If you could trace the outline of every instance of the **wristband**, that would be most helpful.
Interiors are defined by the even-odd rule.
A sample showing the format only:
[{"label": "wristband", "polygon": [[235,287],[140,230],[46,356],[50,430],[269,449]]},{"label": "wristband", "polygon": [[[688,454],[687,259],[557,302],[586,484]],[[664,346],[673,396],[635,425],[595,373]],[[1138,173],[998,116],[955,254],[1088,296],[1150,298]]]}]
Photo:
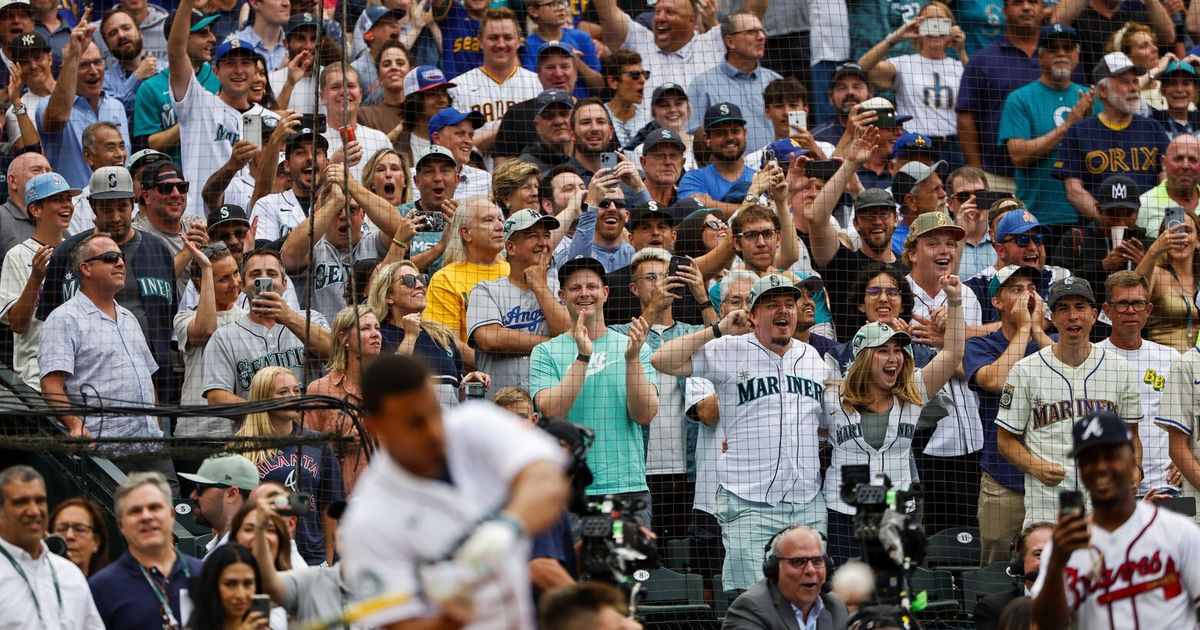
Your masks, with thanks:
[{"label": "wristband", "polygon": [[512,527],[518,536],[522,536],[526,533],[524,524],[520,519],[510,512],[506,510],[498,513],[495,519],[498,522],[506,524]]},{"label": "wristband", "polygon": [[722,337],[723,333],[721,331],[719,327],[719,322],[714,322],[711,326],[714,334],[714,338],[718,338]]},{"label": "wristband", "polygon": [[392,239],[392,244],[403,248],[408,249],[410,244],[407,242],[401,241],[395,238]]},{"label": "wristband", "polygon": [[585,364],[589,364],[592,356],[579,353],[574,360],[582,362]]}]

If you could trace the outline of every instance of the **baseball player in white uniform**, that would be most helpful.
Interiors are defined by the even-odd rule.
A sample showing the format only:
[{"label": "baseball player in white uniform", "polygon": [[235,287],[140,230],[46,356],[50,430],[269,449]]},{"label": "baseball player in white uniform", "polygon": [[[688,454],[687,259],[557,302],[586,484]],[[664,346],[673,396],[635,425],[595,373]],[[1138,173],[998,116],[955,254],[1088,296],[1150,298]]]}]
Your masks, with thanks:
[{"label": "baseball player in white uniform", "polygon": [[[1047,302],[1060,337],[1055,343],[1018,361],[1012,369],[1002,391],[997,419],[999,451],[1026,475],[1024,527],[1036,522],[1055,520],[1058,493],[1079,487],[1076,471],[1069,458],[1071,425],[1075,420],[1098,410],[1111,410],[1133,426],[1143,417],[1135,375],[1128,362],[1114,353],[1091,344],[1087,338],[1098,316],[1094,296],[1087,280],[1070,276],[1051,285]],[[1134,426],[1134,445],[1140,463],[1140,443]]]},{"label": "baseball player in white uniform", "polygon": [[1137,431],[1109,410],[1089,414],[1072,426],[1072,455],[1083,487],[1091,494],[1094,511],[1091,515],[1077,508],[1062,509],[1051,543],[1044,549],[1038,578],[1032,588],[1034,622],[1038,628],[1066,628],[1073,620],[1076,627],[1091,630],[1197,628],[1197,604],[1200,599],[1200,529],[1186,518],[1134,497],[1137,468],[1132,440]]},{"label": "baseball player in white uniform", "polygon": [[[410,595],[406,600],[374,612],[361,623],[372,628],[400,622],[425,622],[421,627],[464,627],[470,630],[489,629],[522,630],[535,628],[528,567],[531,537],[556,523],[569,495],[563,449],[545,433],[528,428],[521,419],[487,402],[469,403],[444,412],[428,370],[416,359],[398,354],[380,358],[364,374],[362,387],[366,422],[383,447],[359,480],[340,528],[340,552],[352,595],[361,602],[385,594]],[[469,614],[450,601],[469,599]]]},{"label": "baseball player in white uniform", "polygon": [[721,585],[727,589],[748,589],[761,579],[761,549],[776,531],[799,522],[824,532],[827,514],[819,486],[820,468],[817,431],[822,415],[824,389],[837,376],[812,346],[792,339],[796,324],[795,301],[802,291],[783,275],[770,274],[755,281],[750,291],[749,310],[734,310],[715,325],[666,343],[651,358],[656,369],[677,376],[693,376],[713,382],[718,397],[719,421],[729,448],[717,462],[717,515],[726,552]]}]

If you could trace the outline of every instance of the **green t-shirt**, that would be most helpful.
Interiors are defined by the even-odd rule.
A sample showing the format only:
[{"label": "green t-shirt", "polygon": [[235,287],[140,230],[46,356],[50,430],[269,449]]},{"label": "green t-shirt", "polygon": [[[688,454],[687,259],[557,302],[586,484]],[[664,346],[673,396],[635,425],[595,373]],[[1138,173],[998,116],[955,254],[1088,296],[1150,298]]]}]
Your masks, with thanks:
[{"label": "green t-shirt", "polygon": [[[142,83],[137,92],[133,117],[133,137],[147,136],[164,131],[177,123],[169,88],[169,69],[165,69]],[[204,63],[197,75],[198,82],[211,93],[216,94],[220,88],[220,83],[210,64]],[[177,145],[168,153],[173,161],[182,165],[180,146]]]},{"label": "green t-shirt", "polygon": [[[645,454],[641,427],[628,415],[625,382],[626,375],[624,355],[629,337],[609,329],[602,338],[593,341],[593,350],[582,389],[566,417],[568,421],[590,427],[595,433],[595,442],[587,456],[587,462],[595,480],[586,490],[587,494],[594,495],[647,491]],[[578,355],[577,344],[568,332],[535,346],[530,359],[530,392],[535,398],[542,390],[558,385]],[[657,383],[657,376],[650,363],[651,348],[643,343],[639,356],[643,372],[651,384]]]},{"label": "green t-shirt", "polygon": [[[1042,136],[1063,124],[1072,107],[1077,103],[1082,86],[1072,83],[1065,90],[1056,90],[1038,80],[1011,93],[1005,101],[998,133],[998,145],[1003,146],[1011,139],[1032,139]],[[1054,164],[1060,149],[1056,148],[1033,165],[1015,169],[1016,193],[1042,224],[1064,224],[1078,222],[1077,212],[1067,200],[1062,180],[1053,178]]]},{"label": "green t-shirt", "polygon": [[872,448],[877,449],[881,448],[886,438],[891,411],[875,412],[860,408],[859,412],[861,428],[862,428],[863,438]]}]

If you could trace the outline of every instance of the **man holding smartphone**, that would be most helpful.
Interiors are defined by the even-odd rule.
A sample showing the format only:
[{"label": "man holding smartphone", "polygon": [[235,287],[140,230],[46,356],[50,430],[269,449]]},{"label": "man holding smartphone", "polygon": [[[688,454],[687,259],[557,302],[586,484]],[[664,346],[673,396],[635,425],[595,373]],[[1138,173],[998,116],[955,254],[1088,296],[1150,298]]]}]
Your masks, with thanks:
[{"label": "man holding smartphone", "polygon": [[1195,627],[1196,601],[1200,594],[1200,530],[1184,517],[1135,498],[1137,460],[1129,426],[1113,412],[1101,411],[1089,414],[1073,425],[1071,458],[1075,459],[1081,482],[1091,496],[1094,514],[1086,515],[1079,491],[1062,491],[1056,529],[1051,542],[1044,550],[1039,576],[1032,589],[1034,621],[1039,628],[1063,628],[1073,621],[1080,628],[1146,628]]}]

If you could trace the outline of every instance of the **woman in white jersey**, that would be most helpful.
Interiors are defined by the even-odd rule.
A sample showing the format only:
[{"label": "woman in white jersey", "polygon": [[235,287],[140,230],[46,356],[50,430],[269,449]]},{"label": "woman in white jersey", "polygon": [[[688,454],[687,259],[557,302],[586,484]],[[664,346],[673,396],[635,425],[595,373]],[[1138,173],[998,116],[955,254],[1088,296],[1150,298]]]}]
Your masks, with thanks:
[{"label": "woman in white jersey", "polygon": [[911,337],[879,321],[862,326],[850,342],[854,357],[841,383],[826,389],[822,426],[833,448],[831,463],[825,478],[824,491],[828,511],[828,552],[836,563],[860,555],[860,547],[853,534],[854,509],[841,498],[842,467],[846,465],[869,465],[872,478],[879,474],[887,475],[895,489],[908,489],[914,481],[912,441],[922,407],[949,381],[962,358],[965,344],[965,327],[962,309],[962,286],[957,276],[946,276],[940,282],[946,294],[948,315],[943,348],[923,369],[917,370],[910,349]]},{"label": "woman in white jersey", "polygon": [[[913,119],[905,125],[905,130],[928,136],[933,142],[933,151],[956,168],[964,163],[957,139],[955,101],[967,58],[964,32],[954,22],[953,14],[946,4],[933,0],[922,8],[917,18],[896,30],[862,56],[858,62],[868,74],[871,82],[880,90],[895,90],[898,113],[912,115]],[[913,39],[916,53],[885,59],[896,42]],[[947,57],[947,50],[953,48],[958,59]]]}]

